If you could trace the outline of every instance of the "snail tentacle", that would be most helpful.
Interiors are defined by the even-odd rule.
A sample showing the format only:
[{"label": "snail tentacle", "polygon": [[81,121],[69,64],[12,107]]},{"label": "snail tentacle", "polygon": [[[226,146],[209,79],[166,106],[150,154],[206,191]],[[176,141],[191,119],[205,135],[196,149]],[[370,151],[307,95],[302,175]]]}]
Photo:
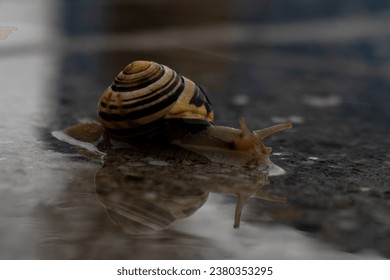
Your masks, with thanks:
[{"label": "snail tentacle", "polygon": [[254,133],[255,134],[262,140],[271,135],[284,130],[292,128],[292,124],[289,122],[287,123],[279,124],[269,127],[259,130],[255,130]]}]

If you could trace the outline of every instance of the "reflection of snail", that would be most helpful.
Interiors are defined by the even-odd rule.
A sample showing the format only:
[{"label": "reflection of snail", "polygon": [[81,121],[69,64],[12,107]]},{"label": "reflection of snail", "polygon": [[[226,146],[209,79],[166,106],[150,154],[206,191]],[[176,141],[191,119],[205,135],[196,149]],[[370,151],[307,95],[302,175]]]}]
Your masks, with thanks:
[{"label": "reflection of snail", "polygon": [[[253,197],[280,202],[286,199],[275,196],[261,189],[268,181],[267,172],[253,167],[236,165],[230,169],[225,165],[210,162],[195,155],[191,164],[185,164],[191,154],[184,152],[177,158],[164,157],[167,161],[157,161],[146,158],[142,152],[127,149],[121,151],[121,158],[114,153],[107,153],[104,164],[95,177],[96,194],[99,200],[106,209],[109,216],[112,221],[130,234],[137,234],[157,231],[165,229],[178,219],[182,219],[188,217],[198,210],[206,201],[210,192],[237,195],[238,199],[234,219],[234,228],[239,226],[242,209],[249,198]],[[164,152],[167,154],[174,153],[173,149]],[[153,150],[151,154],[156,154],[157,150]]]},{"label": "reflection of snail", "polygon": [[99,100],[98,109],[98,116],[108,138],[125,142],[141,138],[160,143],[164,141],[172,143],[215,160],[225,162],[230,160],[243,163],[258,163],[268,159],[271,148],[265,147],[262,141],[267,136],[291,127],[290,123],[276,125],[262,130],[251,132],[247,127],[244,119],[240,119],[240,129],[213,125],[214,114],[213,110],[206,95],[200,87],[190,80],[180,75],[166,66],[147,61],[135,61],[126,66],[118,75],[111,86],[107,88]]}]

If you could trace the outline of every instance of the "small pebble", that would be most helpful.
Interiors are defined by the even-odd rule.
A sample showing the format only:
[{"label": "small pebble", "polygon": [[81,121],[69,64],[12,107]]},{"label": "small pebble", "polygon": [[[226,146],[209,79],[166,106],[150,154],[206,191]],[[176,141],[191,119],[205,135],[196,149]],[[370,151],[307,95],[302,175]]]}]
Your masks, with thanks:
[{"label": "small pebble", "polygon": [[290,153],[286,152],[273,152],[272,155],[277,156],[290,156]]},{"label": "small pebble", "polygon": [[161,166],[168,166],[169,164],[168,162],[161,160],[152,160],[148,162],[150,165]]},{"label": "small pebble", "polygon": [[156,193],[152,191],[153,192],[145,192],[143,196],[145,200],[153,200],[157,198],[157,194]]},{"label": "small pebble", "polygon": [[211,177],[207,176],[195,174],[195,175],[192,176],[193,178],[201,180],[209,180],[210,178]]},{"label": "small pebble", "polygon": [[317,160],[320,158],[313,156],[309,156],[308,159],[311,160]]},{"label": "small pebble", "polygon": [[301,163],[304,165],[313,165],[315,162],[311,160],[306,160],[308,161],[302,161]]}]

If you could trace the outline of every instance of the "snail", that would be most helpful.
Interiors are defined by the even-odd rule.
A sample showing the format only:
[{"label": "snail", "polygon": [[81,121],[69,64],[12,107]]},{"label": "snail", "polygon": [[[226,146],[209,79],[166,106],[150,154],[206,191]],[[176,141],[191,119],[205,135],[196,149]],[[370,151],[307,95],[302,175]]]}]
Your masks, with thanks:
[{"label": "snail", "polygon": [[179,74],[167,66],[150,61],[134,61],[126,66],[116,77],[112,84],[104,91],[98,103],[98,118],[104,130],[104,139],[129,143],[136,141],[162,143],[170,143],[204,156],[218,162],[228,162],[256,164],[266,161],[270,162],[268,157],[272,150],[263,144],[263,139],[275,133],[292,127],[291,123],[278,124],[261,130],[249,131],[244,118],[239,119],[239,129],[214,125],[214,111],[208,98],[202,88],[189,79]]},{"label": "snail", "polygon": [[214,125],[214,112],[209,99],[203,89],[188,78],[182,76],[167,66],[148,61],[135,61],[126,66],[117,76],[114,81],[104,92],[98,102],[98,122],[89,120],[52,133],[54,137],[77,147],[80,153],[87,157],[103,161],[103,165],[95,177],[96,194],[113,222],[132,234],[136,234],[165,229],[177,220],[185,218],[196,212],[206,202],[209,192],[230,194],[238,197],[234,218],[234,228],[239,227],[243,208],[247,200],[252,197],[283,203],[286,199],[261,190],[267,184],[269,176],[284,174],[284,170],[273,164],[268,157],[272,150],[263,144],[263,139],[275,133],[293,127],[290,123],[279,124],[260,130],[250,131],[243,118],[239,118],[239,128]]}]

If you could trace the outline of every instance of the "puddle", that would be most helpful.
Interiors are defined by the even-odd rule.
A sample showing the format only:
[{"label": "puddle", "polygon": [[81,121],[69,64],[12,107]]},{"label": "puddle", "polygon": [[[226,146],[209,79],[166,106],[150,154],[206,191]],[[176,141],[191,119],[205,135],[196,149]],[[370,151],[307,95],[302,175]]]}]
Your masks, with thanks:
[{"label": "puddle", "polygon": [[84,156],[102,159],[102,165],[95,177],[95,188],[98,199],[106,209],[109,216],[113,223],[120,226],[126,233],[137,234],[166,229],[178,219],[183,219],[193,214],[205,203],[210,192],[215,193],[234,195],[237,201],[232,224],[236,229],[240,224],[242,210],[245,204],[250,198],[254,198],[277,202],[285,202],[287,198],[274,195],[268,190],[264,192],[263,187],[267,184],[269,175],[284,175],[285,171],[268,160],[262,163],[253,165],[240,164],[225,164],[213,161],[205,157],[173,145],[157,145],[138,143],[128,144],[112,141],[112,145],[107,145],[102,139],[102,131],[96,123],[87,122],[76,125],[62,131],[55,131],[51,134],[60,140],[76,146]]}]

